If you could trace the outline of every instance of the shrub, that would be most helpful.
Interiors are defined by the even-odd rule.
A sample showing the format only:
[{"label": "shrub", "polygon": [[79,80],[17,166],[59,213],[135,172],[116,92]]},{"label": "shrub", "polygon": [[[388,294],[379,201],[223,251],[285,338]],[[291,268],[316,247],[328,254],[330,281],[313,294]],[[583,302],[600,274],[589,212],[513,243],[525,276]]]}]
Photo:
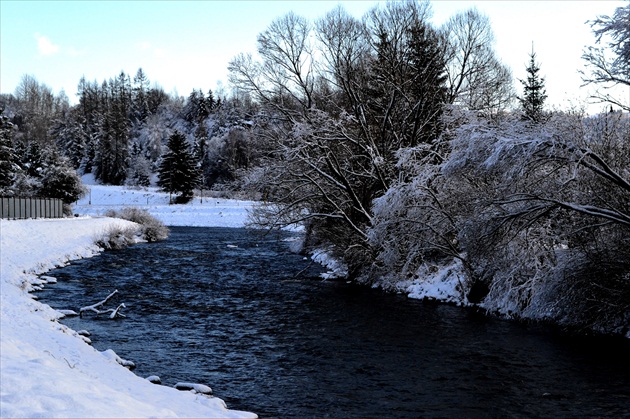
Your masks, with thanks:
[{"label": "shrub", "polygon": [[143,239],[149,242],[154,242],[168,238],[169,231],[167,227],[159,220],[150,214],[144,209],[136,207],[126,207],[119,211],[111,210],[107,211],[105,216],[124,219],[141,225],[141,229],[140,232]]},{"label": "shrub", "polygon": [[115,225],[112,225],[99,236],[94,239],[95,243],[100,247],[107,250],[118,250],[129,246],[135,243],[135,238],[139,232],[137,228],[132,226],[128,227],[123,227]]}]

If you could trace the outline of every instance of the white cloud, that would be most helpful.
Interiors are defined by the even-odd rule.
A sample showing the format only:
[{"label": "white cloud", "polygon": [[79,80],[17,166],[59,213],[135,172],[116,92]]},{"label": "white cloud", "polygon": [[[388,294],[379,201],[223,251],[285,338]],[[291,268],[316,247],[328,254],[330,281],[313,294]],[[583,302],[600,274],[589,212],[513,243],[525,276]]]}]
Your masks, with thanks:
[{"label": "white cloud", "polygon": [[41,55],[48,56],[56,54],[60,49],[60,47],[52,42],[51,40],[44,36],[36,32],[34,36],[37,41],[37,46],[38,50]]},{"label": "white cloud", "polygon": [[136,44],[136,47],[140,49],[141,51],[145,51],[150,53],[156,58],[165,58],[167,55],[167,50],[155,46],[149,42],[145,41]]}]

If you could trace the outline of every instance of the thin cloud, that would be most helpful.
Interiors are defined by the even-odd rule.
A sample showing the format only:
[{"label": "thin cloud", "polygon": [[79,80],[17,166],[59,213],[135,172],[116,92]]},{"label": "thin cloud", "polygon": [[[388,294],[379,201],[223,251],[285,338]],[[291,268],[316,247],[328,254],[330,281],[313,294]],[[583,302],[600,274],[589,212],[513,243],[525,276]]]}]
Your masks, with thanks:
[{"label": "thin cloud", "polygon": [[50,56],[55,54],[59,52],[60,48],[58,45],[54,44],[51,40],[44,36],[36,32],[34,36],[37,41],[37,47],[40,54],[46,56]]},{"label": "thin cloud", "polygon": [[149,42],[145,41],[136,44],[137,48],[138,48],[142,51],[146,51],[152,54],[154,57],[159,58],[165,58],[167,55],[167,50],[155,46]]}]

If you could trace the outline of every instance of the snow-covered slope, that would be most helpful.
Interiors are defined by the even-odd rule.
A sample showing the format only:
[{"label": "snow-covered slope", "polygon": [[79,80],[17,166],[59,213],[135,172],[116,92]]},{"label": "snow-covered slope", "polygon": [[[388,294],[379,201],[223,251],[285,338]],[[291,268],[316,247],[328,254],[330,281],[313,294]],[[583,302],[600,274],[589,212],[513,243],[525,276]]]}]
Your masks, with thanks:
[{"label": "snow-covered slope", "polygon": [[118,219],[81,217],[72,219],[38,220],[0,220],[0,417],[81,417],[126,417],[254,417],[250,413],[227,410],[222,400],[154,384],[134,374],[118,364],[111,351],[99,352],[87,344],[75,332],[55,321],[61,314],[48,306],[35,301],[27,291],[41,285],[35,274],[44,272],[71,260],[95,255],[99,251],[93,240],[114,225],[130,224]]}]

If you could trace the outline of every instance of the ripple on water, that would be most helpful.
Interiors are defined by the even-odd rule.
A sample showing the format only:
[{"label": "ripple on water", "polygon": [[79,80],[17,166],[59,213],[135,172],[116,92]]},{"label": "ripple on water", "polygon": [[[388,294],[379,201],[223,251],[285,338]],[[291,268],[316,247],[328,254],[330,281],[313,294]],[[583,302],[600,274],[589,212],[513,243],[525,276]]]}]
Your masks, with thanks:
[{"label": "ripple on water", "polygon": [[171,237],[164,242],[139,245],[77,262],[49,274],[58,278],[58,284],[47,286],[40,299],[58,309],[74,309],[98,301],[114,289],[120,290],[115,303],[126,302],[128,318],[111,322],[104,317],[68,318],[63,321],[75,330],[87,329],[97,350],[112,348],[120,355],[135,362],[139,376],[159,375],[166,386],[183,380],[209,384],[229,407],[257,412],[262,417],[567,417],[627,417],[630,398],[629,342],[591,339],[569,339],[540,329],[480,316],[466,309],[420,302],[342,283],[323,282],[316,277],[321,271],[300,256],[289,253],[286,242],[241,229],[173,228]]}]

